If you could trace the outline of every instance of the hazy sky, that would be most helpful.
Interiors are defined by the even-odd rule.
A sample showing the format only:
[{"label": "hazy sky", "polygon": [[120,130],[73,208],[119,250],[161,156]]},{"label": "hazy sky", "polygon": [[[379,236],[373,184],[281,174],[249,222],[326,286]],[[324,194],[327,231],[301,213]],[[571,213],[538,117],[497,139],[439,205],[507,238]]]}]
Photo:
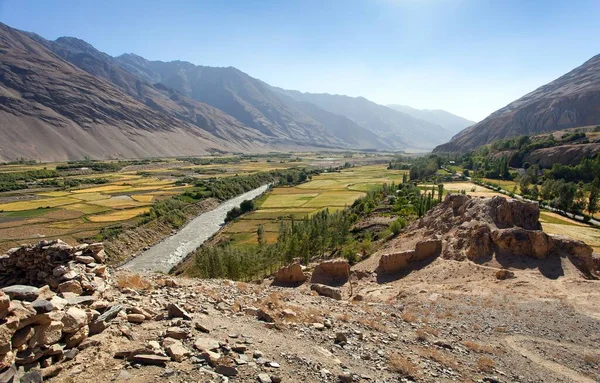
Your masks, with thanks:
[{"label": "hazy sky", "polygon": [[168,61],[178,59],[209,66],[233,66],[272,85],[309,92],[323,92],[365,97],[381,104],[397,103],[420,108],[440,108],[478,121],[495,110],[579,65],[600,52],[600,0],[559,1],[547,0],[378,0],[351,1],[304,0],[254,1],[221,0],[211,1],[145,0],[59,1],[0,0],[0,21],[17,28],[38,33],[49,40],[66,35],[81,38],[108,54],[136,53],[149,59]]}]

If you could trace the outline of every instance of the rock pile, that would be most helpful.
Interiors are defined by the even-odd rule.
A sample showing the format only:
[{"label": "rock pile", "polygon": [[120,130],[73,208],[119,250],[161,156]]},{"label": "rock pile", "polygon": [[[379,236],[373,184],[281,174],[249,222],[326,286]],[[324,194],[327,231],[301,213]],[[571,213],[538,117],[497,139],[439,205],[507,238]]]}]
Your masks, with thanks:
[{"label": "rock pile", "polygon": [[[475,262],[484,263],[494,258],[505,266],[509,266],[513,263],[533,262],[553,256],[566,257],[587,277],[595,277],[598,273],[598,266],[592,254],[592,248],[583,242],[557,235],[549,235],[543,232],[539,220],[539,208],[537,204],[497,196],[490,199],[473,198],[465,195],[454,194],[447,196],[445,200],[421,219],[410,225],[407,230],[412,236],[421,235],[434,241],[441,236],[444,249],[440,248],[442,258],[460,260],[468,259]],[[395,256],[408,259],[411,255],[409,251]],[[390,263],[390,259],[384,261]]]},{"label": "rock pile", "polygon": [[5,254],[0,257],[0,286],[7,286],[16,284],[38,286],[49,285],[51,289],[61,292],[73,292],[80,295],[84,292],[91,292],[103,288],[106,271],[104,250],[102,243],[84,244],[73,247],[59,240],[52,241],[42,241],[33,246],[27,245],[11,249]]},{"label": "rock pile", "polygon": [[11,381],[17,375],[25,375],[25,381],[35,381],[58,374],[61,369],[59,362],[74,358],[89,336],[100,331],[121,309],[96,303],[105,290],[109,276],[104,263],[104,253],[102,244],[71,246],[58,240],[53,242],[43,241],[34,246],[24,246],[11,250],[0,258],[0,282],[4,287],[0,291],[0,381]]}]

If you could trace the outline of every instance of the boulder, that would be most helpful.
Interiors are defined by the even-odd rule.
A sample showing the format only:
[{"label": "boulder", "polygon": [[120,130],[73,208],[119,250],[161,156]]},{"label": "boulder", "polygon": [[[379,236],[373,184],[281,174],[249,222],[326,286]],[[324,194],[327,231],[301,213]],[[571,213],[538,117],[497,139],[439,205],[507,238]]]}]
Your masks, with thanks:
[{"label": "boulder", "polygon": [[442,250],[442,243],[441,239],[428,239],[419,242],[416,244],[414,254],[410,261],[418,261],[426,259],[437,256],[439,256]]},{"label": "boulder", "polygon": [[341,259],[335,259],[322,262],[315,267],[312,275],[311,282],[325,284],[343,284],[349,279],[350,271],[348,260],[339,258]]},{"label": "boulder", "polygon": [[10,302],[10,298],[7,294],[0,290],[0,320],[5,319],[9,312]]},{"label": "boulder", "polygon": [[68,334],[64,337],[64,341],[67,348],[72,348],[76,347],[84,341],[87,337],[89,333],[89,328],[88,326],[84,326],[80,328],[80,329],[73,333]]},{"label": "boulder", "polygon": [[28,343],[29,347],[33,349],[37,347],[48,346],[58,342],[62,337],[63,323],[59,321],[51,321],[53,322],[38,325],[34,327],[34,334]]},{"label": "boulder", "polygon": [[312,284],[311,286],[311,290],[315,291],[319,295],[327,297],[338,300],[342,299],[341,289],[321,284]]},{"label": "boulder", "polygon": [[168,357],[159,355],[149,354],[136,354],[131,356],[128,360],[134,363],[138,363],[148,365],[156,365],[163,366],[171,359]]},{"label": "boulder", "polygon": [[502,270],[498,270],[495,275],[498,280],[504,280],[508,279],[513,278],[515,277],[514,272],[511,271],[506,269],[500,269]]},{"label": "boulder", "polygon": [[165,336],[169,338],[178,339],[180,340],[185,339],[189,336],[189,331],[186,329],[179,327],[169,327],[166,331],[166,332]]},{"label": "boulder", "polygon": [[89,319],[86,311],[76,307],[70,307],[66,312],[62,319],[63,326],[64,324],[63,332],[68,333],[73,333],[78,331],[79,329],[88,324]]},{"label": "boulder", "polygon": [[401,270],[406,268],[408,264],[414,255],[414,251],[408,249],[407,251],[385,254],[380,257],[379,264],[377,270],[378,273],[384,274],[388,274],[395,273]]},{"label": "boulder", "polygon": [[99,333],[105,330],[108,326],[109,322],[117,316],[122,309],[122,305],[114,305],[108,309],[101,315],[95,320],[90,323],[89,327],[89,331],[90,335],[94,335]]},{"label": "boulder", "polygon": [[189,350],[185,347],[183,345],[180,341],[174,341],[165,347],[165,352],[173,361],[177,362],[181,362],[183,359],[191,354]]},{"label": "boulder", "polygon": [[298,263],[294,263],[283,267],[278,270],[274,276],[274,283],[279,285],[287,286],[285,285],[295,286],[299,285],[305,282],[307,278],[302,269],[302,266]]},{"label": "boulder", "polygon": [[127,317],[128,322],[133,323],[143,323],[146,319],[146,318],[143,314],[131,313],[132,314],[128,314]]},{"label": "boulder", "polygon": [[237,375],[238,373],[237,369],[233,366],[229,364],[219,364],[215,367],[214,371],[219,374],[229,377],[232,377]]},{"label": "boulder", "polygon": [[274,323],[275,321],[274,317],[263,309],[258,309],[256,312],[257,319],[268,323]]},{"label": "boulder", "polygon": [[18,321],[13,321],[5,323],[0,326],[0,354],[4,354],[11,351],[12,347],[11,340],[17,329]]},{"label": "boulder", "polygon": [[186,320],[191,320],[192,318],[190,314],[185,310],[176,304],[170,303],[167,308],[169,317],[172,318],[182,318]]},{"label": "boulder", "polygon": [[32,302],[36,300],[40,293],[40,289],[36,287],[32,286],[24,285],[14,285],[10,286],[6,286],[0,290],[10,297],[10,299],[17,300]]},{"label": "boulder", "polygon": [[63,293],[72,293],[77,295],[81,295],[83,293],[83,289],[80,282],[75,280],[70,280],[62,283],[58,285],[57,291]]},{"label": "boulder", "polygon": [[214,339],[205,337],[200,337],[195,340],[194,346],[197,350],[202,351],[214,351],[219,349],[220,345],[218,341]]},{"label": "boulder", "polygon": [[[12,348],[18,350],[24,345],[28,343],[33,336],[35,332],[34,328],[30,326],[27,326],[15,332],[12,338]],[[0,351],[1,354],[1,348]],[[1,334],[1,329],[0,332]]]},{"label": "boulder", "polygon": [[54,306],[50,301],[43,299],[36,299],[36,300],[32,302],[32,308],[35,310],[37,314],[42,314],[50,312],[54,310]]}]

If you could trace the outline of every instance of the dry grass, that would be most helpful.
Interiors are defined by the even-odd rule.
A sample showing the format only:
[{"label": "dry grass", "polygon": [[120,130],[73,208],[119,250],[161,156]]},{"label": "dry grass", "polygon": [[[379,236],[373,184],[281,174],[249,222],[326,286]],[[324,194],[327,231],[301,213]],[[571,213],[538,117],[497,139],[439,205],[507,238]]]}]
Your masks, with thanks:
[{"label": "dry grass", "polygon": [[478,353],[482,353],[495,354],[496,350],[492,347],[487,345],[484,345],[469,341],[466,341],[462,343],[465,346],[470,350]]},{"label": "dry grass", "polygon": [[358,320],[358,322],[368,328],[372,330],[373,330],[381,332],[385,332],[388,330],[386,326],[379,322],[371,319],[363,318]]},{"label": "dry grass", "polygon": [[405,322],[413,323],[417,321],[417,315],[413,312],[411,311],[407,311],[403,313],[401,317]]},{"label": "dry grass", "polygon": [[600,355],[585,354],[583,360],[584,358],[584,362],[591,365],[600,365]]},{"label": "dry grass", "polygon": [[390,370],[404,376],[409,377],[415,377],[419,374],[419,370],[417,366],[410,360],[399,353],[395,352],[396,353],[391,354],[388,361],[388,366]]},{"label": "dry grass", "polygon": [[436,316],[438,319],[453,318],[455,317],[455,314],[449,310],[448,310],[443,313],[437,313]]},{"label": "dry grass", "polygon": [[432,360],[446,367],[451,368],[456,368],[458,365],[457,361],[451,356],[448,356],[438,350],[434,348],[428,348],[419,350],[419,354],[424,357]]},{"label": "dry grass", "polygon": [[117,285],[119,289],[123,289],[127,288],[135,290],[149,290],[152,286],[150,281],[136,274],[132,274],[128,275],[122,275],[117,278]]},{"label": "dry grass", "polygon": [[416,330],[417,338],[417,340],[421,341],[425,341],[428,340],[428,334],[424,329],[420,328]]},{"label": "dry grass", "polygon": [[477,360],[477,366],[480,371],[487,372],[491,372],[494,370],[495,364],[493,360],[487,357],[482,357]]}]

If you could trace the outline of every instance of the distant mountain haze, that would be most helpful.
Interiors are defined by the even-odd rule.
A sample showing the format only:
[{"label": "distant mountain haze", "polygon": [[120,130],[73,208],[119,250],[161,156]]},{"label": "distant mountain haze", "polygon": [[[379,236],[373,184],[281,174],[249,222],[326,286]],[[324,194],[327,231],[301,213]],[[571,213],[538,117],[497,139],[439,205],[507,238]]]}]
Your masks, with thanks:
[{"label": "distant mountain haze", "polygon": [[443,110],[437,109],[416,109],[406,105],[390,104],[392,105],[387,105],[388,107],[412,116],[419,119],[438,125],[442,127],[453,135],[470,126],[477,123]]},{"label": "distant mountain haze", "polygon": [[433,152],[466,152],[493,141],[520,135],[529,135],[541,132],[549,132],[574,127],[600,124],[600,55],[597,55],[568,73],[522,97],[493,113],[485,119],[454,136],[451,141],[435,148]]},{"label": "distant mountain haze", "polygon": [[383,138],[394,146],[416,149],[427,150],[437,143],[448,139],[453,135],[440,126],[411,116],[406,114],[370,101],[362,97],[351,97],[339,95],[304,93],[298,91],[273,88],[279,92],[300,101],[311,103],[332,113],[345,116],[359,125],[364,127]]}]

